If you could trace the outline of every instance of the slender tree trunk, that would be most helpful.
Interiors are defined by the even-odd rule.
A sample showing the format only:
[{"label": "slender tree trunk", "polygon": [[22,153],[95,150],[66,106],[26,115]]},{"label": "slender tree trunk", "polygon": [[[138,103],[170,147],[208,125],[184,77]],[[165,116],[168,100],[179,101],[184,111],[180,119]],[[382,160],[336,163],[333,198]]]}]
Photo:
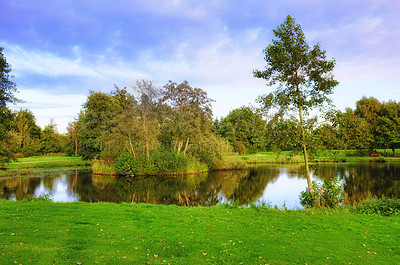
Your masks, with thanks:
[{"label": "slender tree trunk", "polygon": [[183,141],[179,141],[178,144],[177,150],[177,154],[180,154],[183,144]]},{"label": "slender tree trunk", "polygon": [[150,160],[149,157],[150,157],[149,152],[149,143],[147,138],[146,140],[146,150],[147,160],[149,161]]},{"label": "slender tree trunk", "polygon": [[186,141],[185,147],[183,153],[185,156],[186,154],[186,152],[188,148],[189,140],[189,136]]},{"label": "slender tree trunk", "polygon": [[130,134],[129,132],[128,137],[130,148],[132,153],[130,154],[135,157],[136,157],[136,155],[134,151],[134,149],[132,145],[131,136],[130,138]]},{"label": "slender tree trunk", "polygon": [[306,145],[306,141],[305,130],[303,124],[302,108],[300,102],[301,98],[300,93],[300,91],[297,87],[298,101],[299,99],[298,107],[300,124],[302,140],[303,152],[305,163],[306,172],[306,176],[308,188],[311,194],[315,193],[314,192],[313,190],[311,181],[310,176],[309,164],[307,150]]}]

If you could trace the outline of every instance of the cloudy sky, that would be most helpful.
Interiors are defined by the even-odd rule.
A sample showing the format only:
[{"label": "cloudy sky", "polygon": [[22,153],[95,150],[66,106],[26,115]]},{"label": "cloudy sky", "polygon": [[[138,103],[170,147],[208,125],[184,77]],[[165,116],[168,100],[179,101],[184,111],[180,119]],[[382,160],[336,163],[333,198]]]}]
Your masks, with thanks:
[{"label": "cloudy sky", "polygon": [[110,92],[114,85],[130,88],[138,78],[151,80],[161,87],[170,80],[179,83],[187,79],[190,85],[204,89],[215,102],[213,108],[215,117],[226,116],[230,110],[245,105],[252,104],[259,95],[271,92],[272,88],[265,86],[265,81],[252,77],[252,70],[264,68],[263,50],[273,38],[272,30],[282,23],[287,15],[293,16],[302,27],[309,44],[313,45],[319,42],[330,58],[336,58],[335,76],[340,83],[332,97],[337,109],[354,108],[357,100],[364,96],[373,96],[382,101],[400,100],[400,0],[284,0],[280,1],[214,0],[205,1],[193,0],[78,0],[0,0],[0,47],[4,47],[4,54],[12,67],[12,72],[19,91],[17,96],[26,102],[12,107],[31,109],[42,127],[53,119],[62,133],[68,123],[76,118],[90,90]]}]

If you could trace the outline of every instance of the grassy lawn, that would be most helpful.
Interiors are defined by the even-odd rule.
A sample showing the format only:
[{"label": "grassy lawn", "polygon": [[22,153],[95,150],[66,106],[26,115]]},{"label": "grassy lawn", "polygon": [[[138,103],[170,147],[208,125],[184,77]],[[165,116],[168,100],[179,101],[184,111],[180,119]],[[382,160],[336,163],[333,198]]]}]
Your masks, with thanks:
[{"label": "grassy lawn", "polygon": [[23,201],[13,202],[0,200],[0,264],[168,264],[357,264],[400,264],[399,236],[400,232],[400,216],[385,217],[376,215],[367,216],[350,212],[346,209],[332,212],[299,210],[295,211],[284,211],[261,208],[228,208],[223,206],[209,207],[185,207],[142,204],[84,203],[58,203],[35,201],[31,202]]},{"label": "grassy lawn", "polygon": [[[385,157],[386,155],[385,150],[381,150],[376,150],[372,153],[374,153],[375,157],[369,156],[357,156],[356,151],[331,150],[323,151],[319,152],[313,156],[311,155],[309,158],[311,162],[363,162],[382,161],[380,162],[389,161],[400,161],[400,157],[393,157],[393,154],[391,150],[386,150],[390,155],[391,157]],[[247,154],[239,156],[248,163],[301,163],[305,161],[301,152],[295,153],[291,151],[282,151],[280,152],[258,152],[254,154]],[[396,154],[400,154],[400,148],[397,152]]]},{"label": "grassy lawn", "polygon": [[49,156],[35,156],[23,158],[20,158],[13,162],[5,166],[6,169],[0,170],[0,177],[4,177],[16,175],[24,175],[39,172],[43,172],[48,169],[83,166],[90,165],[92,161],[83,160],[82,157],[73,157],[62,155],[53,155]]},{"label": "grassy lawn", "polygon": [[6,164],[6,169],[32,168],[54,167],[67,166],[71,166],[86,165],[90,164],[90,161],[84,160],[80,157],[74,157],[63,155],[52,155],[50,156],[35,156],[23,158],[19,158],[15,161],[7,165]]}]

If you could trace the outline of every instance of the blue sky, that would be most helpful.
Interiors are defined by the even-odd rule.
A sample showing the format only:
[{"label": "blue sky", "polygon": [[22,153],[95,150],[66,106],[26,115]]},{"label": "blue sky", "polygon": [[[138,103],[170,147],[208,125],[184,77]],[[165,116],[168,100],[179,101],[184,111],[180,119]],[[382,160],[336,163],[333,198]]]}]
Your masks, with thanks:
[{"label": "blue sky", "polygon": [[93,0],[53,0],[0,0],[0,44],[12,70],[19,92],[17,96],[26,101],[11,108],[31,108],[42,128],[53,119],[62,133],[68,123],[76,118],[90,90],[110,92],[114,85],[130,88],[139,79],[147,79],[162,87],[170,80],[179,83],[187,79],[190,85],[204,89],[215,102],[213,108],[215,117],[226,116],[230,110],[245,105],[252,104],[259,95],[271,92],[274,88],[266,87],[264,80],[253,78],[251,70],[264,68],[263,51],[273,38],[272,30],[282,23],[287,15],[293,16],[302,27],[309,44],[313,45],[319,42],[330,58],[336,58],[335,77],[340,83],[332,96],[335,105],[342,110],[348,107],[355,108],[355,102],[365,96],[373,96],[382,101],[400,100],[400,0],[287,0],[279,1],[213,0],[208,1],[188,0],[115,0],[111,1]]}]

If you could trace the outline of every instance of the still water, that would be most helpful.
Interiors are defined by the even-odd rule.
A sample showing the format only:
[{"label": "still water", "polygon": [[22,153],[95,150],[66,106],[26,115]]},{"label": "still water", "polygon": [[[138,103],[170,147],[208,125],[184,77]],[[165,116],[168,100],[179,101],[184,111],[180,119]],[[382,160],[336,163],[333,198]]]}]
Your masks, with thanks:
[{"label": "still water", "polygon": [[[306,187],[303,165],[295,165],[260,165],[251,167],[246,170],[213,172],[205,174],[184,176],[185,177],[137,177],[131,178],[93,175],[89,169],[63,170],[52,171],[28,176],[16,176],[0,179],[0,198],[11,200],[21,200],[29,196],[37,196],[48,193],[54,202],[71,202],[75,201],[96,202],[135,202],[197,206],[210,206],[225,202],[238,201],[240,205],[245,205],[251,202],[263,202],[280,208],[295,209],[302,208],[299,202],[299,195]],[[351,201],[359,201],[369,196],[382,196],[400,198],[400,164],[378,163],[348,164],[316,164],[311,167],[313,179],[322,182],[322,180],[334,177],[340,180]]]}]

